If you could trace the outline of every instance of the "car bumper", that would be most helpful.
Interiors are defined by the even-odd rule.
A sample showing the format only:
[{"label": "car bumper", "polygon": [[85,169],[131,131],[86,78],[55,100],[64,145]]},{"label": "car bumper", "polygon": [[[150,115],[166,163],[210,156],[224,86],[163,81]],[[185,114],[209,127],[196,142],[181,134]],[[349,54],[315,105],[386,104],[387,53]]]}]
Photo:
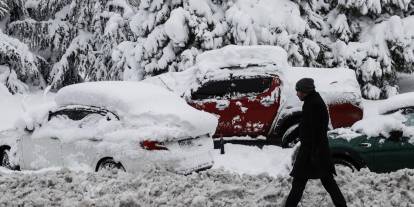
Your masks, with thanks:
[{"label": "car bumper", "polygon": [[204,136],[192,139],[185,139],[186,143],[192,143],[189,145],[187,144],[183,146],[180,142],[184,140],[175,141],[165,145],[169,150],[149,151],[145,151],[143,156],[138,156],[134,158],[122,159],[119,160],[124,166],[127,172],[137,172],[156,166],[180,174],[186,175],[195,172],[211,168],[214,163],[214,159],[212,155],[213,145],[212,137]]}]

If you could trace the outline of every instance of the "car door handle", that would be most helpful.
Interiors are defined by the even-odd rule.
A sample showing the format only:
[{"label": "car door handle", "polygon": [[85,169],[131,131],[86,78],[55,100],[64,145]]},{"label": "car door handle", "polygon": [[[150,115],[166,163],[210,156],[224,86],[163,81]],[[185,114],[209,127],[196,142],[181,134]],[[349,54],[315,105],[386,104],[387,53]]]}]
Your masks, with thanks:
[{"label": "car door handle", "polygon": [[55,140],[59,140],[59,138],[55,137],[50,137],[50,139]]},{"label": "car door handle", "polygon": [[360,143],[359,146],[362,147],[368,148],[372,146],[371,145],[370,143]]}]

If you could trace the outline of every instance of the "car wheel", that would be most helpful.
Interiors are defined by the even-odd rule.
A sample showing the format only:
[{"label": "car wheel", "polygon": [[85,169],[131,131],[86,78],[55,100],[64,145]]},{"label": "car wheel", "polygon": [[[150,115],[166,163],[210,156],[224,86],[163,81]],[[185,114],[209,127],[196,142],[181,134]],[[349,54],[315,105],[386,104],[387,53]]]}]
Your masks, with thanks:
[{"label": "car wheel", "polygon": [[2,151],[1,149],[0,156],[0,166],[5,168],[10,169],[12,170],[13,168],[11,164],[10,165],[9,154],[9,149],[3,149]]},{"label": "car wheel", "polygon": [[285,132],[282,138],[282,148],[291,148],[295,146],[299,141],[299,123],[298,123],[289,127]]},{"label": "car wheel", "polygon": [[125,172],[125,168],[123,166],[120,162],[116,162],[111,158],[105,158],[99,162],[97,169],[97,171],[111,171],[115,170],[117,171],[121,171],[121,170]]},{"label": "car wheel", "polygon": [[357,165],[356,167],[352,162],[347,159],[339,158],[334,158],[333,161],[336,169],[337,169],[346,173],[352,173],[358,171]]}]

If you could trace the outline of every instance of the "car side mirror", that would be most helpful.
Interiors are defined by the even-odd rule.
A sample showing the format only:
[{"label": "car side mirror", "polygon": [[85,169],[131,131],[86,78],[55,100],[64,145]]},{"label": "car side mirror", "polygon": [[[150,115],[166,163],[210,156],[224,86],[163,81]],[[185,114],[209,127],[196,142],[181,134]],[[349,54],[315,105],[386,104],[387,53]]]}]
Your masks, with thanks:
[{"label": "car side mirror", "polygon": [[396,141],[394,142],[400,141],[402,136],[403,136],[403,131],[399,130],[394,130],[389,133],[390,135],[389,139],[392,141]]}]

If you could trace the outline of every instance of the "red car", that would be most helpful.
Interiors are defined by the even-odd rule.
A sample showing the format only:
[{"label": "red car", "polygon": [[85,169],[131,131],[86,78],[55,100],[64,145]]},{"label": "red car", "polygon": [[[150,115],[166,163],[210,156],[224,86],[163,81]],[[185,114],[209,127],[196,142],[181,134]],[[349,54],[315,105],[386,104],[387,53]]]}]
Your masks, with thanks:
[{"label": "red car", "polygon": [[[193,67],[181,72],[173,72],[159,75],[145,80],[147,82],[163,86],[185,98],[190,105],[198,109],[215,114],[219,117],[219,123],[214,138],[224,137],[230,139],[237,137],[265,137],[268,142],[286,147],[298,139],[298,124],[301,118],[301,110],[302,104],[296,96],[294,85],[300,78],[307,77],[314,78],[316,87],[328,105],[331,119],[330,128],[347,127],[362,118],[363,112],[360,106],[361,100],[361,92],[354,71],[349,69],[334,69],[300,68],[289,67],[284,64],[264,63],[256,62],[249,65],[248,61],[257,61],[257,59],[251,58],[253,53],[246,51],[252,48],[242,48],[236,56],[244,55],[251,59],[229,60],[226,53],[234,53],[235,49],[234,48],[226,48],[211,52],[216,54],[205,54],[201,59],[206,61],[200,61]],[[269,53],[279,48],[268,48],[263,49],[253,48],[264,56],[265,49],[269,49]],[[234,62],[243,64],[228,65]]]}]

